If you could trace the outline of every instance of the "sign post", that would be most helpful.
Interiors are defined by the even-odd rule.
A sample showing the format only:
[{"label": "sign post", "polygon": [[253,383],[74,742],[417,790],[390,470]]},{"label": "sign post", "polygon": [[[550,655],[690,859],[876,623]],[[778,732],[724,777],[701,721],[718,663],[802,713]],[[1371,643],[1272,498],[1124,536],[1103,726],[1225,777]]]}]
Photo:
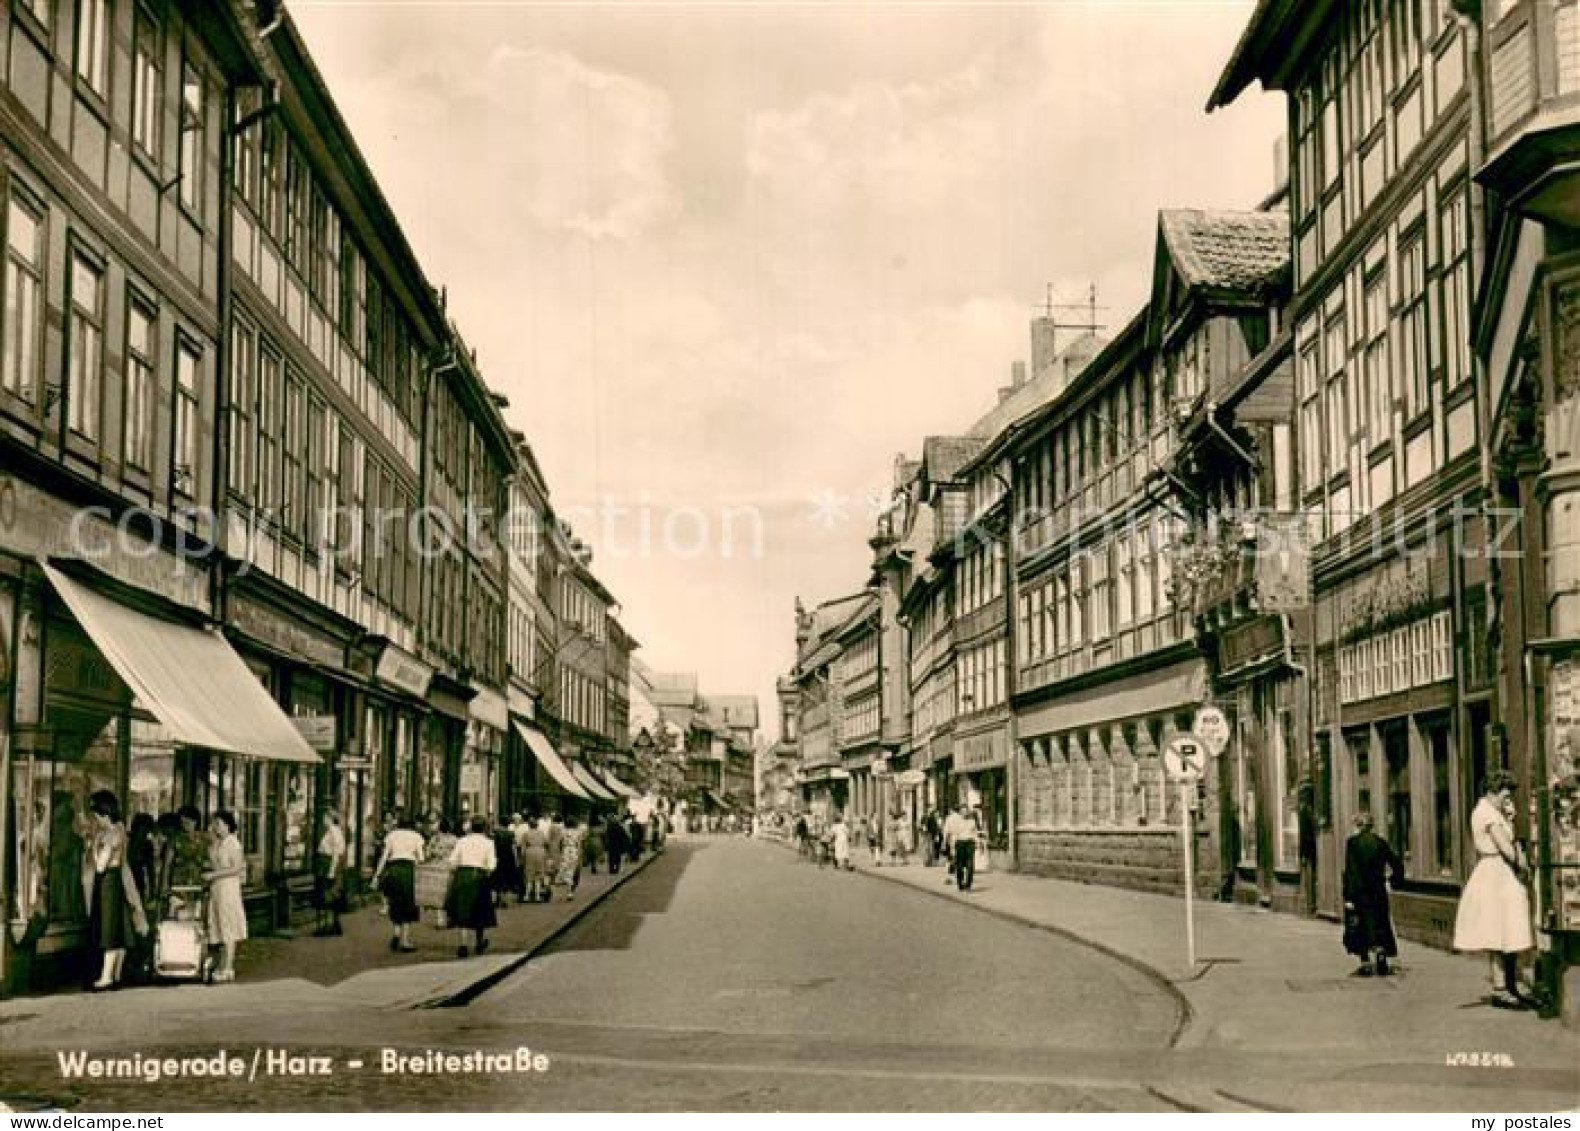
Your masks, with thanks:
[{"label": "sign post", "polygon": [[1196,963],[1194,921],[1193,828],[1192,807],[1195,784],[1203,772],[1206,755],[1203,743],[1193,735],[1182,735],[1173,739],[1164,750],[1163,761],[1168,777],[1178,784],[1179,788],[1188,970],[1194,974]]}]

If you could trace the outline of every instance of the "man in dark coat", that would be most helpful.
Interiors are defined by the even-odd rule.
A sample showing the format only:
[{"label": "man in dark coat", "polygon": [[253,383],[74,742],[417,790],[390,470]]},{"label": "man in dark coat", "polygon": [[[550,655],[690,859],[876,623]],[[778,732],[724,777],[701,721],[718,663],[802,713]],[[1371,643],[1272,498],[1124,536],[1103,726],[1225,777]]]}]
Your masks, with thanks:
[{"label": "man in dark coat", "polygon": [[616,815],[611,815],[606,822],[604,836],[605,847],[608,855],[609,869],[610,875],[617,875],[628,851],[629,843],[625,827]]},{"label": "man in dark coat", "polygon": [[1346,951],[1361,958],[1361,966],[1356,972],[1362,976],[1385,975],[1389,972],[1387,959],[1397,955],[1397,946],[1391,922],[1388,887],[1402,882],[1403,870],[1400,860],[1386,840],[1376,834],[1371,815],[1363,812],[1355,817],[1356,832],[1347,840],[1343,878],[1345,913],[1344,944]]}]

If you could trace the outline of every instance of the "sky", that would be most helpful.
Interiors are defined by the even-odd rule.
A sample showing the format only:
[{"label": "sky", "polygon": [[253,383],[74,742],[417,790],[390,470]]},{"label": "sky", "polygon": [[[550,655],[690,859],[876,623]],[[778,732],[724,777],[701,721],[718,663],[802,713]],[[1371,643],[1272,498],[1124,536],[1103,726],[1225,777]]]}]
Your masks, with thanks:
[{"label": "sky", "polygon": [[291,0],[290,11],[431,281],[440,286],[490,385],[509,398],[508,420],[530,438],[559,513],[569,516],[652,668],[697,671],[704,692],[758,694],[769,739],[777,737],[774,681],[793,661],[793,608],[859,590],[868,579],[874,502],[890,488],[897,454],[918,455],[924,436],[962,433],[996,401],[1042,301],[1081,302],[1095,285],[1100,319],[1117,331],[1146,301],[1160,207],[1252,208],[1273,189],[1282,100],[1253,91],[1225,112],[1202,110],[1252,6],[1237,2],[949,4],[548,4],[490,0]]}]

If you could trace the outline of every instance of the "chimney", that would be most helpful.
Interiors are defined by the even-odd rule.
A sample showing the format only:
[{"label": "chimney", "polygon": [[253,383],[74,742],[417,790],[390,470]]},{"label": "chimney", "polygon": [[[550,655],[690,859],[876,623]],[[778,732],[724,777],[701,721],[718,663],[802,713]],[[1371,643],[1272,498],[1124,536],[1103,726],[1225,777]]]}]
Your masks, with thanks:
[{"label": "chimney", "polygon": [[1002,404],[1016,391],[1014,387],[1001,387],[997,389],[997,403]]},{"label": "chimney", "polygon": [[1047,314],[1031,319],[1031,376],[1035,378],[1044,372],[1054,361],[1057,355],[1057,330],[1054,318]]},{"label": "chimney", "polygon": [[1011,370],[1011,388],[1018,389],[1026,383],[1027,377],[1026,365],[1024,361],[1018,359],[1012,363]]}]

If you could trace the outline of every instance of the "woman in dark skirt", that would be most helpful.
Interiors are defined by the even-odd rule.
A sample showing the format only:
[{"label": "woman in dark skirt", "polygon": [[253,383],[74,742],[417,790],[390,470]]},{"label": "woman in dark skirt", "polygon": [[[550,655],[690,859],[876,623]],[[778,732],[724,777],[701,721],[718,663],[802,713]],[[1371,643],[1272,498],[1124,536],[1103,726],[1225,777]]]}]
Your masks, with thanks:
[{"label": "woman in dark skirt", "polygon": [[512,893],[519,900],[524,892],[522,872],[516,855],[515,830],[522,822],[519,814],[513,816],[510,825],[494,829],[492,836],[495,847],[497,866],[490,881],[496,905],[503,905]]},{"label": "woman in dark skirt", "polygon": [[424,860],[425,841],[409,817],[401,814],[395,817],[395,827],[386,835],[382,854],[373,881],[386,898],[389,918],[396,931],[390,945],[392,951],[413,952],[418,948],[409,941],[410,924],[419,921],[420,913],[416,900],[416,865]]},{"label": "woman in dark skirt", "polygon": [[450,922],[460,933],[458,956],[466,959],[475,935],[475,952],[481,956],[489,946],[484,932],[497,924],[491,879],[497,868],[498,858],[494,841],[488,833],[488,820],[481,816],[471,818],[469,833],[458,842],[448,858],[454,869],[446,902],[446,909]]},{"label": "woman in dark skirt", "polygon": [[120,983],[127,951],[148,928],[137,882],[128,861],[128,833],[121,819],[119,801],[113,793],[101,789],[91,796],[88,807],[93,823],[82,861],[82,879],[89,912],[89,938],[102,955],[100,976],[91,988],[95,990],[111,989]]}]

